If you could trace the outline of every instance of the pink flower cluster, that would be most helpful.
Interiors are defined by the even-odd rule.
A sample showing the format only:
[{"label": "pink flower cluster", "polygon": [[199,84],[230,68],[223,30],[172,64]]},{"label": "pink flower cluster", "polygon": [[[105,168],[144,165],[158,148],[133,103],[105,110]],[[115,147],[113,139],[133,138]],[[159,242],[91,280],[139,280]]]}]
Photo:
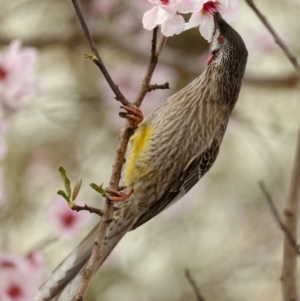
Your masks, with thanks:
[{"label": "pink flower cluster", "polygon": [[[0,161],[4,158],[7,152],[6,135],[8,128],[7,122],[5,121],[4,116],[7,108],[11,111],[19,110],[25,106],[27,98],[27,96],[34,94],[36,92],[37,80],[35,69],[37,58],[37,52],[35,49],[27,47],[21,49],[21,42],[18,40],[13,40],[4,53],[0,53]],[[0,206],[5,201],[3,189],[3,173],[0,168]]]},{"label": "pink flower cluster", "polygon": [[[156,5],[150,10],[145,12],[143,19],[143,25],[145,29],[151,30],[160,24],[162,33],[166,36],[172,36],[175,34],[179,34],[185,30],[199,26],[200,33],[206,40],[210,41],[212,37],[213,29],[214,31],[213,14],[218,11],[226,21],[229,22],[234,21],[238,16],[240,11],[240,7],[236,0],[210,0],[212,1],[204,0],[147,0]],[[186,13],[193,13],[186,24],[181,14],[185,14]]]},{"label": "pink flower cluster", "polygon": [[76,212],[71,209],[70,208],[65,200],[61,196],[57,195],[54,199],[53,203],[49,207],[47,213],[48,220],[50,224],[56,233],[60,238],[66,239],[70,239],[77,235],[80,230],[88,224],[91,220],[92,215],[89,212],[85,211]]},{"label": "pink flower cluster", "polygon": [[21,40],[13,40],[4,54],[0,54],[0,104],[6,106],[13,110],[17,110],[22,108],[25,106],[27,97],[35,93],[37,88],[37,79],[35,69],[37,58],[37,52],[35,49],[27,47],[21,48]]},{"label": "pink flower cluster", "polygon": [[39,252],[32,252],[25,258],[17,255],[7,254],[0,254],[0,301],[31,301],[34,299],[34,295],[41,283],[43,279],[43,263],[41,255]]}]

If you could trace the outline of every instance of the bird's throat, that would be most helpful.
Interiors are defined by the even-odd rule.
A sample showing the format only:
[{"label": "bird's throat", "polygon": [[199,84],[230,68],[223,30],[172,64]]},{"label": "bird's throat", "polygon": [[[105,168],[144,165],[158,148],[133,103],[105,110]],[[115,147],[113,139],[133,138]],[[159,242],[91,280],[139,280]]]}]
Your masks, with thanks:
[{"label": "bird's throat", "polygon": [[214,55],[211,53],[210,53],[206,61],[207,65],[210,65],[214,58]]}]

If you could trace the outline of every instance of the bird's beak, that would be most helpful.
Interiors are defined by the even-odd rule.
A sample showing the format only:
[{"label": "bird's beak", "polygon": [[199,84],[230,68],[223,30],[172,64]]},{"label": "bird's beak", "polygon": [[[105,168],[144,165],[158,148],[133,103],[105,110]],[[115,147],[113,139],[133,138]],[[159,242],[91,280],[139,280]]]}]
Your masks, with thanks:
[{"label": "bird's beak", "polygon": [[221,20],[223,20],[219,12],[215,12],[213,16],[214,22],[215,30],[218,29],[219,29],[219,25]]}]

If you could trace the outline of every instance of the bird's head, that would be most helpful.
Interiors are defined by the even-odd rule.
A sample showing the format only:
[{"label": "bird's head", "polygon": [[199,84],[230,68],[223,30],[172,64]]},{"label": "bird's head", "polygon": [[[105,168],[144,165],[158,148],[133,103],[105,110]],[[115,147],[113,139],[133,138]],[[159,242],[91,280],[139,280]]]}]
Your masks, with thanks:
[{"label": "bird's head", "polygon": [[208,61],[208,65],[212,64],[217,67],[219,65],[234,65],[237,67],[239,66],[245,68],[247,60],[248,53],[244,43],[242,39],[238,33],[223,19],[220,13],[216,12],[213,17],[214,19],[214,26],[215,26],[211,44],[210,49],[210,55]]}]

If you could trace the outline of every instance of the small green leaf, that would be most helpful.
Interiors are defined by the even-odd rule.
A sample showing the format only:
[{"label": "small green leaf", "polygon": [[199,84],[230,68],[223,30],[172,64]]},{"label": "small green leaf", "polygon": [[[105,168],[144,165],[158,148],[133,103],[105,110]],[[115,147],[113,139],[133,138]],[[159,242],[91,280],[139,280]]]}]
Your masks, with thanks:
[{"label": "small green leaf", "polygon": [[80,175],[74,186],[73,192],[72,195],[72,201],[74,201],[77,197],[81,187],[82,182],[82,178]]},{"label": "small green leaf", "polygon": [[94,54],[84,53],[84,57],[87,59],[94,60],[92,61],[97,60],[96,56],[92,55]]},{"label": "small green leaf", "polygon": [[102,187],[103,184],[102,184],[98,186],[97,184],[93,183],[91,183],[90,186],[104,197],[108,196],[107,195],[107,193]]},{"label": "small green leaf", "polygon": [[62,167],[59,167],[59,171],[61,175],[66,191],[66,193],[68,197],[69,201],[70,200],[71,194],[71,183],[66,174],[66,170]]},{"label": "small green leaf", "polygon": [[57,194],[62,196],[67,202],[69,205],[71,201],[70,200],[66,194],[63,190],[59,190],[57,193]]}]

